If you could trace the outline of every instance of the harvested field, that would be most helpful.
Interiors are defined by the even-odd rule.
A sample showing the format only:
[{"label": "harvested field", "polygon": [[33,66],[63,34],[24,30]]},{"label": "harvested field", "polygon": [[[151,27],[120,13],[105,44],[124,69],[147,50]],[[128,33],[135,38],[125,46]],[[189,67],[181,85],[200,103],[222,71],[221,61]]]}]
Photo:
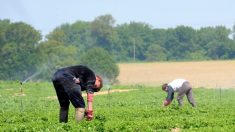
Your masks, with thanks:
[{"label": "harvested field", "polygon": [[198,87],[219,88],[235,88],[235,61],[200,61],[196,62],[167,62],[145,63],[127,63],[119,64],[120,72],[119,77],[118,75],[119,84],[124,85],[133,85],[137,84],[144,85],[158,86],[165,82],[168,82],[176,78],[184,78],[190,81],[194,87]]}]

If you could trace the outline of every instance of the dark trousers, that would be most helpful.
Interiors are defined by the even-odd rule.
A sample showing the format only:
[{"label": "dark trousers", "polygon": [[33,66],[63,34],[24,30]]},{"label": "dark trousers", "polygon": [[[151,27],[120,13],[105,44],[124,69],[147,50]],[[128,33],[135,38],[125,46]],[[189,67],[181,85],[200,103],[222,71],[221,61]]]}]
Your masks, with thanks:
[{"label": "dark trousers", "polygon": [[189,82],[184,82],[182,86],[182,87],[179,88],[178,93],[177,99],[180,107],[181,106],[183,105],[183,98],[186,94],[189,103],[194,107],[196,106],[195,101],[193,97],[193,94],[192,87]]},{"label": "dark trousers", "polygon": [[76,84],[73,80],[73,77],[67,75],[62,71],[64,70],[58,70],[54,75],[52,81],[57,95],[60,106],[60,122],[67,122],[68,120],[68,114],[70,102],[71,102],[74,107],[77,108],[85,108],[85,104],[84,100],[82,96],[81,89],[80,85]]}]

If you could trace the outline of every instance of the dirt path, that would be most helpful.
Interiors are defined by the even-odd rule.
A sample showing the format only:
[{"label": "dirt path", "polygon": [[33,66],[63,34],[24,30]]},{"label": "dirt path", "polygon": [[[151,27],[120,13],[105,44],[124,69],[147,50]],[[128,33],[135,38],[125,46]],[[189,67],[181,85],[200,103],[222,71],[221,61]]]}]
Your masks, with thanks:
[{"label": "dirt path", "polygon": [[[101,91],[93,94],[96,96],[97,95],[102,95],[111,93],[120,92],[126,92],[134,90],[135,89],[115,89],[113,90]],[[48,96],[47,99],[57,99],[57,96]],[[82,96],[87,96],[87,94],[86,93],[82,93]]]},{"label": "dirt path", "polygon": [[[102,95],[116,92],[126,92],[134,90],[135,89],[121,89],[123,90],[119,89],[115,89],[113,90],[102,91],[100,92],[94,93],[94,95]],[[84,93],[83,92],[83,96],[86,96],[88,94]]]},{"label": "dirt path", "polygon": [[173,128],[175,129],[171,129],[171,132],[180,132],[180,128]]}]

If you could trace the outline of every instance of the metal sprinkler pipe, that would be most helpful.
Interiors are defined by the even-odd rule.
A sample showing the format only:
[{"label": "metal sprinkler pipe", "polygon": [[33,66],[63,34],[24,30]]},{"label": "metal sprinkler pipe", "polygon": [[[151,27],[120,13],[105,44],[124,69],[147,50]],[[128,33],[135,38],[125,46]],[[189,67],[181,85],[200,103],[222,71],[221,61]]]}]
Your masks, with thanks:
[{"label": "metal sprinkler pipe", "polygon": [[[24,82],[20,81],[20,86],[21,84],[20,89],[20,95],[23,95],[23,83]],[[21,104],[21,113],[23,110],[23,101],[21,96],[21,102],[20,100]]]},{"label": "metal sprinkler pipe", "polygon": [[20,89],[20,93],[23,94],[23,83],[24,82],[20,81],[20,85],[21,85]]},{"label": "metal sprinkler pipe", "polygon": [[111,106],[111,102],[110,104],[111,97],[110,92],[111,94],[111,85],[108,84],[107,87],[108,91],[108,95],[107,93],[109,102],[108,105],[109,103],[109,109]]}]

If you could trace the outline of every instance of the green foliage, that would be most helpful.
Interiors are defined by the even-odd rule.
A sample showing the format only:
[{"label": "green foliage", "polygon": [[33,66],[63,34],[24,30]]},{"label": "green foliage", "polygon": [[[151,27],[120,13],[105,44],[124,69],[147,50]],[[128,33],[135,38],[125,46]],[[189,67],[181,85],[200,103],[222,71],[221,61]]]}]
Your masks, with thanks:
[{"label": "green foliage", "polygon": [[2,40],[0,41],[2,42],[0,48],[0,61],[1,59],[0,66],[0,79],[3,80],[20,80],[24,79],[28,76],[32,75],[37,70],[36,66],[41,62],[36,61],[38,60],[38,51],[36,46],[41,38],[41,34],[32,27],[31,26],[21,22],[15,23],[9,23],[5,21],[0,21],[1,25],[6,25],[7,28],[3,28],[5,32],[1,33],[1,35]]},{"label": "green foliage", "polygon": [[95,73],[100,75],[109,81],[110,83],[114,83],[116,80],[116,79],[119,74],[119,69],[117,65],[112,57],[108,52],[101,48],[94,48],[89,50],[85,53],[85,54],[81,56],[80,61],[81,64],[86,65],[95,71]]},{"label": "green foliage", "polygon": [[149,61],[165,61],[167,57],[166,56],[166,50],[158,45],[151,45],[147,50],[145,56],[146,56],[146,60]]},{"label": "green foliage", "polygon": [[1,48],[4,44],[5,44],[7,40],[6,39],[6,35],[5,34],[7,30],[10,25],[10,20],[0,20],[0,50]]},{"label": "green foliage", "polygon": [[189,60],[205,60],[206,59],[205,54],[206,52],[205,51],[201,51],[197,50],[198,51],[191,52],[188,57]]},{"label": "green foliage", "polygon": [[49,80],[54,72],[58,69],[67,66],[74,65],[78,63],[77,53],[77,49],[75,46],[69,45],[71,46],[66,46],[58,41],[52,40],[40,44],[38,48],[40,52],[40,60],[38,60],[42,63],[39,65],[38,66],[38,71],[41,71],[40,75],[38,78],[42,79],[46,80],[45,79]]},{"label": "green foliage", "polygon": [[[119,92],[102,95],[96,95],[94,98],[94,120],[89,122],[85,120],[77,124],[74,118],[74,110],[72,105],[70,105],[69,118],[69,123],[58,123],[59,104],[53,87],[51,83],[25,83],[21,85],[17,82],[5,82],[1,81],[0,90],[0,127],[1,131],[70,131],[74,132],[81,131],[92,131],[96,132],[105,131],[137,131],[141,132],[152,131],[173,131],[171,130],[177,128],[181,131],[193,132],[197,131],[204,132],[212,131],[221,132],[221,131],[232,132],[235,130],[235,110],[235,97],[234,99],[235,89],[206,89],[200,88],[194,89],[194,96],[197,104],[197,108],[192,108],[188,103],[186,98],[184,98],[184,105],[182,108],[178,108],[176,98],[169,107],[162,107],[162,101],[166,98],[166,93],[163,92],[160,87],[130,86],[113,86],[112,89],[129,89],[132,91],[126,92]],[[24,90],[22,95],[20,91],[21,87]]]},{"label": "green foliage", "polygon": [[[108,14],[96,17],[92,22],[81,21],[77,21],[71,24],[67,23],[59,25],[42,40],[41,33],[31,26],[23,22],[17,22],[13,23],[9,20],[0,20],[0,75],[0,80],[24,80],[38,72],[40,73],[36,80],[43,80],[48,79],[55,70],[61,67],[79,64],[79,58],[90,49],[98,47],[104,49],[104,52],[108,52],[108,56],[112,56],[112,59],[116,62],[148,61],[181,61],[204,60],[235,59],[235,40],[228,36],[234,35],[234,29],[230,30],[223,26],[210,27],[206,27],[198,29],[194,29],[190,27],[181,25],[174,28],[163,29],[155,28],[148,24],[143,22],[133,22],[116,25],[115,20],[112,15]],[[104,73],[112,79],[116,78],[117,71],[114,71],[115,74],[110,74],[111,72]]]},{"label": "green foliage", "polygon": [[95,46],[97,47],[101,47],[107,51],[111,52],[110,53],[114,52],[119,45],[118,42],[118,37],[117,33],[114,29],[115,19],[111,16],[113,15],[106,14],[108,15],[103,15],[96,18],[95,19],[91,24],[91,36],[95,41]]},{"label": "green foliage", "polygon": [[[63,24],[57,28],[47,36],[47,40],[54,40],[62,43],[67,46],[72,45],[79,49],[78,54],[82,54],[89,49],[95,47],[101,47],[106,50],[113,55],[115,60],[120,61],[128,61],[133,60],[134,53],[136,60],[141,61],[176,60],[196,60],[219,59],[233,59],[234,57],[234,47],[234,42],[228,37],[231,31],[222,26],[201,28],[202,29],[196,30],[187,26],[178,26],[172,30],[172,28],[166,29],[154,29],[149,25],[145,23],[137,22],[132,22],[129,24],[124,24],[115,26],[115,19],[109,14],[95,17],[94,21],[90,22],[78,21],[72,24]],[[156,45],[160,48],[168,52],[158,53],[157,57],[151,48],[156,47]],[[135,54],[134,52],[134,46],[135,47]],[[221,48],[223,50],[217,50]],[[203,51],[207,53],[201,52]]]},{"label": "green foliage", "polygon": [[[131,22],[130,24],[126,24],[120,25],[116,27],[117,32],[120,39],[119,41],[121,46],[121,49],[118,49],[119,53],[118,56],[122,56],[124,56],[126,60],[132,60],[132,59],[135,53],[136,60],[145,60],[146,58],[145,53],[150,45],[154,45],[152,33],[151,26],[145,23]],[[134,50],[135,48],[135,52],[134,54]],[[122,54],[120,55],[120,51]]]}]

